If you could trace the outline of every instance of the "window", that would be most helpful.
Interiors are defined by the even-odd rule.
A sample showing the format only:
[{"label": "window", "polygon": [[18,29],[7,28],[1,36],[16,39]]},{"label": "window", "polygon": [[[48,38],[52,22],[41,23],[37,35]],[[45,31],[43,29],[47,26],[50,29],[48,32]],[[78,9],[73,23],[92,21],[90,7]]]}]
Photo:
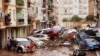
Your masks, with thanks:
[{"label": "window", "polygon": [[84,12],[84,15],[88,14],[86,13],[88,12]]},{"label": "window", "polygon": [[9,18],[11,19],[12,18],[11,14],[12,16],[12,12],[10,8],[9,11],[9,13],[7,13],[11,16]]},{"label": "window", "polygon": [[56,0],[57,5],[59,1],[60,0]]},{"label": "window", "polygon": [[0,19],[2,16],[2,9],[0,7]]},{"label": "window", "polygon": [[82,11],[80,9],[79,14],[80,15],[82,15]]},{"label": "window", "polygon": [[84,7],[84,9],[87,9],[87,7]]},{"label": "window", "polygon": [[73,15],[72,11],[71,13],[70,11],[69,15]]},{"label": "window", "polygon": [[79,3],[82,3],[82,0],[79,0]]},{"label": "window", "polygon": [[68,9],[72,10],[74,8],[71,7]]},{"label": "window", "polygon": [[13,17],[15,20],[15,10],[13,10]]},{"label": "window", "polygon": [[38,7],[36,7],[36,12],[38,15]]},{"label": "window", "polygon": [[65,16],[67,13],[67,9],[65,9]]},{"label": "window", "polygon": [[83,2],[84,4],[88,3],[87,0],[83,0]]},{"label": "window", "polygon": [[70,4],[74,3],[70,0],[69,3]]},{"label": "window", "polygon": [[68,4],[68,2],[69,1],[65,0],[64,4]]},{"label": "window", "polygon": [[34,11],[34,7],[32,7],[33,12]]}]

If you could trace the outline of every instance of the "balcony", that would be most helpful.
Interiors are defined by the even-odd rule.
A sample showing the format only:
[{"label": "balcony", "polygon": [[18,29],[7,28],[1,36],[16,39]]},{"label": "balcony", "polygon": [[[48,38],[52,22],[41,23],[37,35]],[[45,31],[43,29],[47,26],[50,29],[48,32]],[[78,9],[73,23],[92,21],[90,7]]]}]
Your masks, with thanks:
[{"label": "balcony", "polygon": [[10,14],[6,14],[8,15],[5,15],[5,25],[10,25],[11,23],[11,21]]},{"label": "balcony", "polygon": [[16,0],[16,5],[20,6],[24,6],[24,0]]},{"label": "balcony", "polygon": [[27,7],[31,7],[31,1],[29,0],[27,2]]},{"label": "balcony", "polygon": [[19,18],[21,19],[17,19],[17,24],[20,25],[24,24],[25,22],[24,23],[24,18]]},{"label": "balcony", "polygon": [[34,20],[35,22],[35,17],[33,16],[28,16],[28,24],[33,24]]},{"label": "balcony", "polygon": [[[0,22],[3,22],[4,20],[3,16],[3,12],[1,12],[0,13]],[[1,8],[0,10],[1,11]]]},{"label": "balcony", "polygon": [[9,0],[4,0],[5,3],[9,3],[11,1]]},{"label": "balcony", "polygon": [[54,8],[53,4],[53,0],[49,0],[48,3],[48,10],[53,10],[53,6]]}]

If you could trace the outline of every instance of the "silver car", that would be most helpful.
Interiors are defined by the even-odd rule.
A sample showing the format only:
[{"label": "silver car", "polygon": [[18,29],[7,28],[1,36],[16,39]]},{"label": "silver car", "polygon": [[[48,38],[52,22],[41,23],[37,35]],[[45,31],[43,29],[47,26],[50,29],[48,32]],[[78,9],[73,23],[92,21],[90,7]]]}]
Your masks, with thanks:
[{"label": "silver car", "polygon": [[19,52],[33,52],[35,49],[35,45],[32,44],[28,39],[24,38],[15,38],[17,39],[13,39],[13,41],[10,41],[10,45],[6,47],[8,47],[8,49]]}]

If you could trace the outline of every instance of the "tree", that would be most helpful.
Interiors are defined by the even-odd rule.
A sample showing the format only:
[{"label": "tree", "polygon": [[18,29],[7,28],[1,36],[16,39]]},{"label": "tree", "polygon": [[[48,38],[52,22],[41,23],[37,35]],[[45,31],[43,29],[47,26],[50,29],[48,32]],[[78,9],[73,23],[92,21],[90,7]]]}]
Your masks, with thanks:
[{"label": "tree", "polygon": [[62,18],[64,19],[61,21],[66,22],[68,21],[67,18]]},{"label": "tree", "polygon": [[53,21],[54,17],[55,16],[50,15],[52,16],[49,16],[49,21]]},{"label": "tree", "polygon": [[86,17],[86,21],[94,21],[95,19],[94,20],[94,15],[87,15]]},{"label": "tree", "polygon": [[83,19],[79,17],[80,16],[75,15],[73,16],[72,17],[70,21],[78,22],[79,21]]}]

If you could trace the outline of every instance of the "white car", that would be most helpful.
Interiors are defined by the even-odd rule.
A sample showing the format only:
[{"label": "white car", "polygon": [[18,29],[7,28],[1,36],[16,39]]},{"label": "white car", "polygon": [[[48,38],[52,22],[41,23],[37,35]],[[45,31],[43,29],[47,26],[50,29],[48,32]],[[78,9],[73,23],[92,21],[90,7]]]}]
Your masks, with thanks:
[{"label": "white car", "polygon": [[33,31],[34,34],[45,34],[51,30],[51,28],[45,28],[47,29],[42,29]]},{"label": "white car", "polygon": [[39,40],[49,40],[49,36],[45,34],[35,34],[31,36],[34,37],[32,38]]},{"label": "white car", "polygon": [[35,45],[32,44],[28,39],[24,38],[18,38],[14,39],[9,42],[11,44],[6,46],[10,49],[8,50],[14,50],[18,52],[33,52],[35,49]]},{"label": "white car", "polygon": [[46,44],[42,41],[31,36],[30,35],[27,39],[31,41],[32,43],[36,45],[36,47],[40,47],[45,45]]}]

